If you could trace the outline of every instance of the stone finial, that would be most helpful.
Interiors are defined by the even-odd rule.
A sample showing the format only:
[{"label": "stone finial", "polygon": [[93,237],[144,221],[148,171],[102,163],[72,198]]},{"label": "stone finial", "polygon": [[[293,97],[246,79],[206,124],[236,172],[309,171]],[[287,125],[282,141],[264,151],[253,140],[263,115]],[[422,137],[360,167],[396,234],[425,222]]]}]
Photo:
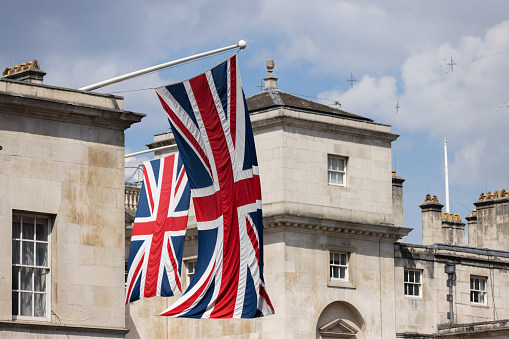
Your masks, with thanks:
[{"label": "stone finial", "polygon": [[265,79],[264,78],[265,82],[264,90],[277,89],[277,78],[272,74],[274,67],[275,63],[272,59],[268,59],[266,63],[266,65],[268,73],[267,77]]}]

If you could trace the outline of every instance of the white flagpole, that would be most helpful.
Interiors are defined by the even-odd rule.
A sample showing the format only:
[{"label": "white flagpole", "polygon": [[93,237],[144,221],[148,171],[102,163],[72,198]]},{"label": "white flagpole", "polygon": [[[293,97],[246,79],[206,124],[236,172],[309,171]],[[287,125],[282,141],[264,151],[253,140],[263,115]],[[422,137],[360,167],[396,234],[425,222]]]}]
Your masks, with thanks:
[{"label": "white flagpole", "polygon": [[175,144],[171,144],[173,145],[168,145],[146,150],[132,153],[128,154],[125,155],[125,158],[133,157],[139,155],[154,152],[161,150],[168,149],[174,149],[173,152],[176,152],[177,150],[177,145]]},{"label": "white flagpole", "polygon": [[186,62],[197,59],[207,56],[238,48],[243,49],[248,45],[244,40],[240,40],[237,44],[206,52],[183,58],[165,63],[130,73],[107,80],[83,87],[78,90],[89,91],[97,89],[115,83],[119,82],[141,75],[162,69]]}]

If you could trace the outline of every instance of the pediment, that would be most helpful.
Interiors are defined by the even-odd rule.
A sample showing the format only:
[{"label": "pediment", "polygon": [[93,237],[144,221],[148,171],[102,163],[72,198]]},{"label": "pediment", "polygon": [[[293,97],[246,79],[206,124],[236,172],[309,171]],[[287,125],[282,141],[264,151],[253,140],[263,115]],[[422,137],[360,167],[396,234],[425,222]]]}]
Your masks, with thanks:
[{"label": "pediment", "polygon": [[352,338],[356,336],[358,330],[354,324],[347,320],[343,319],[336,319],[319,328],[319,333],[323,339],[330,338]]}]

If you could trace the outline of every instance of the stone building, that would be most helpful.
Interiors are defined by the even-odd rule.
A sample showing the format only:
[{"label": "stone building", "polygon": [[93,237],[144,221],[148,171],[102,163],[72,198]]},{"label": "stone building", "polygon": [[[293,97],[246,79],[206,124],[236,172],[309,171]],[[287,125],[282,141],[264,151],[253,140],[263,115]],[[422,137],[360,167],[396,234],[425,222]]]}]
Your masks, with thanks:
[{"label": "stone building", "polygon": [[123,97],[85,92],[43,84],[44,73],[35,59],[34,61],[5,69],[0,84],[0,338],[75,338],[79,337],[108,338],[124,338],[126,333],[124,311],[124,131],[132,124],[140,121],[144,115],[123,110]]},{"label": "stone building", "polygon": [[[465,245],[465,226],[458,214],[442,213],[442,206],[436,197],[427,196],[422,206],[423,245],[404,244],[400,241],[412,230],[403,226],[403,180],[391,170],[391,143],[399,137],[392,133],[390,126],[377,123],[368,118],[352,114],[288,94],[277,88],[277,78],[272,74],[274,63],[269,61],[264,91],[247,99],[256,142],[262,186],[264,221],[265,282],[276,312],[273,316],[251,320],[179,319],[159,317],[159,313],[174,302],[175,298],[151,298],[137,301],[126,306],[128,338],[425,338],[477,338],[482,337],[509,338],[509,224],[508,196],[506,192],[483,195],[476,205],[478,210],[467,218],[469,246]],[[197,235],[192,208],[184,252],[183,281],[188,284],[193,274],[197,255]],[[157,158],[177,151],[172,132],[157,134],[149,148],[167,147],[155,152]]]}]

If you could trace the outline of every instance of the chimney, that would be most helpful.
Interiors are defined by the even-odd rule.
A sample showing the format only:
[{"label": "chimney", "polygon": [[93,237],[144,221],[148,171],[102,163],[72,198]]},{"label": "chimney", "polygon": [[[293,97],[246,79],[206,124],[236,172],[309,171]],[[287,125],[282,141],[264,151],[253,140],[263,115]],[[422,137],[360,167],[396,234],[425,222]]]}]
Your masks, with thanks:
[{"label": "chimney", "polygon": [[443,242],[447,244],[465,246],[465,224],[461,220],[460,214],[442,212],[442,230]]},{"label": "chimney", "polygon": [[443,205],[439,203],[438,199],[436,195],[432,197],[427,193],[424,203],[420,207],[422,211],[422,241],[423,245],[431,245],[435,243],[442,243],[442,211]]},{"label": "chimney", "polygon": [[507,251],[509,247],[509,192],[504,189],[500,191],[488,192],[487,194],[481,193],[478,201],[473,204],[476,206],[477,225],[471,231],[469,226],[469,244],[472,242],[471,246]]},{"label": "chimney", "polygon": [[8,67],[4,70],[3,74],[3,78],[8,79],[22,81],[39,84],[43,84],[43,77],[47,74],[41,70],[39,64],[37,60],[32,60],[34,61],[24,63],[16,66]]},{"label": "chimney", "polygon": [[468,228],[468,246],[473,247],[479,247],[477,243],[477,234],[478,230],[477,219],[477,211],[475,208],[473,211],[472,209],[472,213],[470,216],[466,217]]},{"label": "chimney", "polygon": [[403,183],[406,179],[396,176],[396,171],[392,170],[392,207],[394,218],[394,226],[403,226]]},{"label": "chimney", "polygon": [[263,80],[265,81],[264,91],[267,91],[273,89],[277,89],[277,78],[272,74],[274,67],[274,62],[272,59],[268,59],[266,63],[267,71],[268,69],[268,73],[267,77]]}]

